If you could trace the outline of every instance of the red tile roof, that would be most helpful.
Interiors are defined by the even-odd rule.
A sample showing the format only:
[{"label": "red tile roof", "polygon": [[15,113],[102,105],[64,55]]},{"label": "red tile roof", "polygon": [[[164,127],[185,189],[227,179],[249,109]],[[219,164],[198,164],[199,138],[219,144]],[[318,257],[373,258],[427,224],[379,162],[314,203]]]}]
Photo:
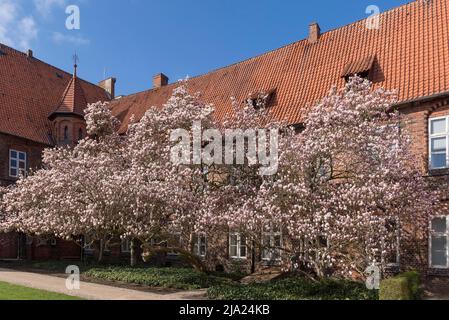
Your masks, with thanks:
[{"label": "red tile roof", "polygon": [[[346,80],[342,76],[347,68],[366,68],[368,63],[372,63],[371,77],[377,87],[398,90],[399,100],[404,101],[449,91],[449,0],[420,0],[380,14],[380,30],[371,30],[366,27],[366,20],[359,21],[341,28],[324,33],[317,42],[312,44],[306,39],[242,62],[191,79],[189,85],[191,92],[201,92],[203,102],[214,103],[216,110],[216,115],[219,120],[232,113],[230,97],[235,97],[239,101],[244,101],[251,93],[276,89],[276,100],[271,108],[273,117],[285,120],[293,124],[302,122],[307,111],[307,106],[315,103],[327,94],[332,85],[343,86]],[[176,84],[131,95],[112,102],[113,111],[122,121],[124,131],[132,114],[139,118],[152,106],[160,107],[167,100]],[[368,57],[375,57],[373,62]]]},{"label": "red tile roof", "polygon": [[81,83],[79,79],[76,75],[76,65],[74,75],[70,81],[62,96],[61,102],[56,109],[52,114],[52,116],[58,114],[74,114],[83,117],[84,115],[84,111],[87,107],[87,101],[85,97],[84,92],[81,86]]},{"label": "red tile roof", "polygon": [[[61,99],[72,78],[70,74],[34,58],[29,58],[26,54],[0,44],[0,132],[22,137],[37,142],[51,145],[52,141],[49,136],[50,129],[50,122],[48,118],[61,104]],[[76,86],[82,88],[86,101],[90,103],[109,100],[104,89],[78,78]]]}]

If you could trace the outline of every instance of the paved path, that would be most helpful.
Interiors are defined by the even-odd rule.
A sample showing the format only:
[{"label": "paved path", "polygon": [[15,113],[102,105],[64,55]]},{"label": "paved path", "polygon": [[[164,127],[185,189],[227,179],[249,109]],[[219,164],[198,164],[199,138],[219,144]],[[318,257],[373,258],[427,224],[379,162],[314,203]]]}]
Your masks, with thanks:
[{"label": "paved path", "polygon": [[67,290],[65,283],[66,279],[52,276],[0,268],[0,281],[23,286],[31,288],[38,289],[65,294],[91,300],[199,300],[204,299],[205,290],[171,293],[167,294],[146,292],[115,287],[84,282],[81,281],[80,290]]}]

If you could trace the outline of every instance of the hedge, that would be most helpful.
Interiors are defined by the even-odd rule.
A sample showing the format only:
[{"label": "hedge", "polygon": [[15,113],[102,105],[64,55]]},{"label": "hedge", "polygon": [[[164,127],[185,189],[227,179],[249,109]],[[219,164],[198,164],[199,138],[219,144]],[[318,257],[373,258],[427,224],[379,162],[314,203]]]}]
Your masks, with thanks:
[{"label": "hedge", "polygon": [[420,273],[416,272],[407,272],[393,278],[382,280],[380,287],[380,300],[417,300],[421,299]]}]

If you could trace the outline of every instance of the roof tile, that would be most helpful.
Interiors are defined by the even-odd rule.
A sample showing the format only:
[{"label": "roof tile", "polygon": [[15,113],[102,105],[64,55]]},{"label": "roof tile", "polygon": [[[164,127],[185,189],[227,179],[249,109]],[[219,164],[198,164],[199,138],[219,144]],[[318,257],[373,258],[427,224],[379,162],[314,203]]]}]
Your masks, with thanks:
[{"label": "roof tile", "polygon": [[[193,78],[189,82],[189,91],[202,93],[202,101],[215,104],[217,120],[228,117],[232,111],[230,98],[234,97],[239,101],[243,101],[253,92],[276,88],[277,103],[271,107],[272,116],[279,120],[284,120],[294,124],[303,122],[309,106],[323,98],[332,86],[343,87],[346,81],[340,77],[345,73],[345,68],[356,70],[367,69],[373,56],[377,57],[372,69],[374,86],[397,91],[399,100],[404,101],[449,91],[449,0],[435,0],[429,1],[419,0],[380,14],[380,30],[371,30],[366,27],[366,19],[322,34],[318,42],[312,44],[306,39],[233,65]],[[161,107],[166,101],[177,83],[164,87],[135,94],[112,102],[112,111],[123,121],[122,130],[126,129],[129,119],[133,114],[138,118],[142,117],[146,110],[151,107]]]}]

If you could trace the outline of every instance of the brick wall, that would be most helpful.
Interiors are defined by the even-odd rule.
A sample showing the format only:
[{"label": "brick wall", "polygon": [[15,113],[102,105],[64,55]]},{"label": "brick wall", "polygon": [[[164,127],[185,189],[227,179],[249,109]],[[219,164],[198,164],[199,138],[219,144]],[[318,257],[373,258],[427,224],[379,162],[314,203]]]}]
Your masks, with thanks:
[{"label": "brick wall", "polygon": [[41,167],[42,161],[42,152],[46,147],[44,144],[37,143],[21,138],[1,133],[0,134],[0,183],[3,185],[9,185],[15,183],[16,179],[9,176],[9,151],[12,149],[23,152],[27,152],[27,170],[34,169]]}]

